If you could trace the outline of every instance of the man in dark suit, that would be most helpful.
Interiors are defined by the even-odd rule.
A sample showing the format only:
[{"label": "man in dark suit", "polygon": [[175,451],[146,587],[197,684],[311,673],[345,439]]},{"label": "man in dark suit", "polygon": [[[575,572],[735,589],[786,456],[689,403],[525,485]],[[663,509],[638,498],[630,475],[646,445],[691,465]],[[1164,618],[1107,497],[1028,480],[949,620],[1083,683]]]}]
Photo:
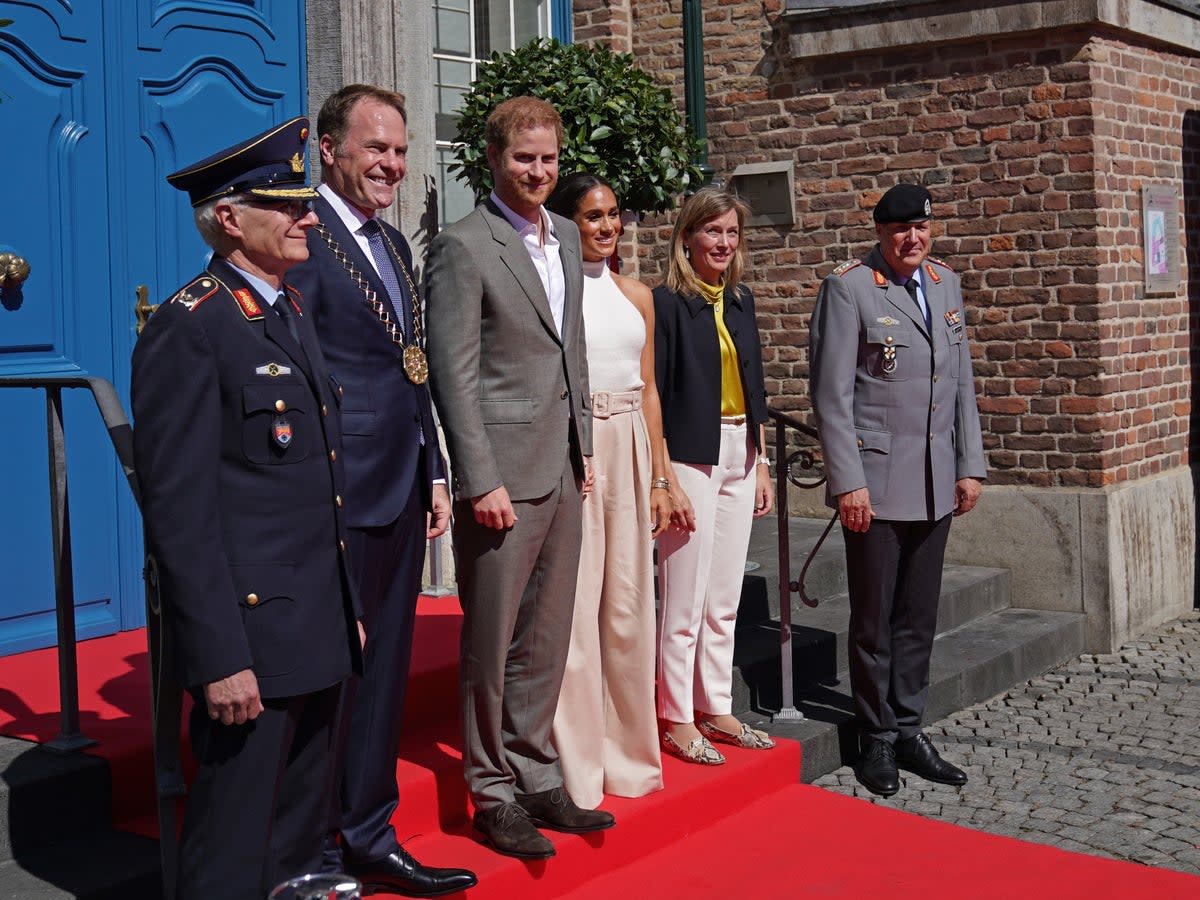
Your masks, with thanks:
[{"label": "man in dark suit", "polygon": [[216,898],[261,900],[278,881],[320,868],[327,785],[333,780],[336,713],[342,681],[361,665],[361,633],[346,561],[337,399],[303,302],[282,280],[289,268],[307,257],[306,232],[316,223],[302,163],[309,120],[299,117],[167,177],[170,184],[189,193],[199,231],[215,252],[207,269],[160,307],[135,346],[132,370],[135,461],[150,553],[158,560],[166,622],[172,633],[182,682],[195,699],[189,731],[197,768],[180,847],[178,898]]},{"label": "man in dark suit", "polygon": [[395,771],[426,539],[443,534],[449,522],[450,502],[426,378],[422,341],[420,297],[413,280],[411,254],[404,236],[375,215],[392,204],[405,171],[408,142],[403,96],[369,85],[349,85],[329,96],[317,117],[323,175],[315,208],[321,222],[308,233],[309,259],[289,275],[310,310],[329,367],[343,389],[342,415],[350,567],[371,636],[363,677],[347,684],[344,714],[344,771],[334,818],[340,821],[340,848],[331,835],[327,848],[326,869],[343,869],[359,878],[366,888],[428,898],[463,890],[477,883],[468,870],[424,867],[400,846],[390,820],[399,802]]},{"label": "man in dark suit", "polygon": [[864,746],[856,778],[871,792],[888,797],[899,789],[897,765],[934,782],[965,785],[967,774],[941,758],[921,727],[927,691],[945,548],[951,519],[974,508],[986,473],[960,282],[945,263],[929,257],[932,209],[930,193],[920,185],[900,184],[884,193],[873,213],[878,244],[863,260],[841,264],[822,284],[810,328],[810,365],[813,399],[827,475],[827,503],[839,511],[844,533],[851,608],[849,658],[852,694]]},{"label": "man in dark suit", "polygon": [[566,793],[550,735],[570,638],[581,535],[581,487],[586,478],[584,456],[591,456],[591,418],[582,317],[582,269],[577,226],[542,207],[556,183],[563,124],[553,106],[529,96],[501,102],[486,124],[487,152],[495,189],[486,202],[433,239],[428,261],[429,341],[432,384],[450,449],[456,501],[454,536],[458,580],[464,613],[460,667],[465,775],[475,806],[474,825],[496,851],[521,858],[547,858],[556,851],[535,826],[581,833],[611,827],[614,818],[604,810],[581,810]]}]

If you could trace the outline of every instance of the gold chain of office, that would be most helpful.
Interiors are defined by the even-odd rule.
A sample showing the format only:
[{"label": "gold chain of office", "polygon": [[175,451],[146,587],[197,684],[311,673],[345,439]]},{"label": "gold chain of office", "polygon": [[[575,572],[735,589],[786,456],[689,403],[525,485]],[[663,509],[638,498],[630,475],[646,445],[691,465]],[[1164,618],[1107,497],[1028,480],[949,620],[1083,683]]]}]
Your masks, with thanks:
[{"label": "gold chain of office", "polygon": [[415,283],[391,239],[380,225],[380,232],[389,249],[394,265],[402,274],[409,288],[412,305],[413,333],[411,341],[407,343],[392,314],[348,256],[324,225],[318,224],[315,229],[326,243],[333,255],[362,293],[364,300],[384,327],[394,344],[401,348],[403,370],[410,381],[416,385],[424,384],[428,378],[428,366],[426,357],[421,345],[422,334],[420,300]]}]

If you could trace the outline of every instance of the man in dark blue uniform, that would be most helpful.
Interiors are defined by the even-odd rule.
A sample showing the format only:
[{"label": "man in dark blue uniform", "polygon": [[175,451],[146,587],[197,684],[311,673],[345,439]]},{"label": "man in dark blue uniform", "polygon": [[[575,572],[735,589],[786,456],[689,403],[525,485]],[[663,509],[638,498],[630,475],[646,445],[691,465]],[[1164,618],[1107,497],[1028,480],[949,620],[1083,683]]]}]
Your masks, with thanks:
[{"label": "man in dark blue uniform", "polygon": [[299,117],[168,176],[168,182],[190,195],[199,232],[215,252],[207,269],[174,295],[150,320],[134,351],[132,375],[135,455],[149,550],[157,559],[167,624],[177,649],[179,676],[195,700],[189,729],[197,770],[182,834],[177,897],[261,900],[275,883],[319,868],[328,786],[333,780],[335,723],[342,682],[361,665],[362,630],[346,566],[337,386],[331,381],[301,298],[282,281],[289,268],[307,257],[306,231],[317,222],[309,204],[316,193],[305,185],[304,151],[309,122]]},{"label": "man in dark blue uniform", "polygon": [[331,371],[343,388],[342,423],[344,433],[349,563],[371,640],[363,678],[348,682],[343,723],[345,763],[334,815],[341,846],[331,836],[326,846],[325,869],[345,870],[359,878],[365,888],[426,898],[461,891],[477,883],[471,871],[423,866],[401,847],[390,821],[399,803],[396,764],[426,540],[442,534],[449,523],[450,503],[428,386],[423,351],[420,299],[413,280],[411,252],[401,233],[375,215],[391,206],[405,173],[408,142],[403,96],[372,85],[348,85],[328,97],[317,119],[324,179],[314,206],[321,222],[308,233],[309,258],[288,276],[303,296]]}]

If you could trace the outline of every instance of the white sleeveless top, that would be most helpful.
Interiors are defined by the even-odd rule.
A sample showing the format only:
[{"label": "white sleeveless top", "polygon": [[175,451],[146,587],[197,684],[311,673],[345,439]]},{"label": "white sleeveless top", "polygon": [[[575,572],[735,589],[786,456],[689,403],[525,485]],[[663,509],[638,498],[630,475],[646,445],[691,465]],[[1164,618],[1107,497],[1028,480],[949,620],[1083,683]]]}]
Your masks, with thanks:
[{"label": "white sleeveless top", "polygon": [[617,286],[604,260],[594,262],[584,260],[583,310],[590,391],[624,392],[641,389],[644,385],[641,375],[641,355],[646,339],[646,325],[641,313]]}]

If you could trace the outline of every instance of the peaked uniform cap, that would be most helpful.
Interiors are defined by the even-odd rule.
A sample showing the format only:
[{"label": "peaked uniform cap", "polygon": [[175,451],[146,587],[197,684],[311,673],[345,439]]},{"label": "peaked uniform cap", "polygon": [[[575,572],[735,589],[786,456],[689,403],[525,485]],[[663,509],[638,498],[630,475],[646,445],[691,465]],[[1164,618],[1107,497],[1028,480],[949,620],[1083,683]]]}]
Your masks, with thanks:
[{"label": "peaked uniform cap", "polygon": [[318,196],[315,190],[307,185],[305,160],[306,142],[309,135],[309,120],[305,117],[297,117],[214,154],[194,164],[167,176],[168,183],[179,190],[187,192],[192,206],[196,207],[218,197],[242,193],[264,198],[281,200],[300,199],[311,200]]}]

